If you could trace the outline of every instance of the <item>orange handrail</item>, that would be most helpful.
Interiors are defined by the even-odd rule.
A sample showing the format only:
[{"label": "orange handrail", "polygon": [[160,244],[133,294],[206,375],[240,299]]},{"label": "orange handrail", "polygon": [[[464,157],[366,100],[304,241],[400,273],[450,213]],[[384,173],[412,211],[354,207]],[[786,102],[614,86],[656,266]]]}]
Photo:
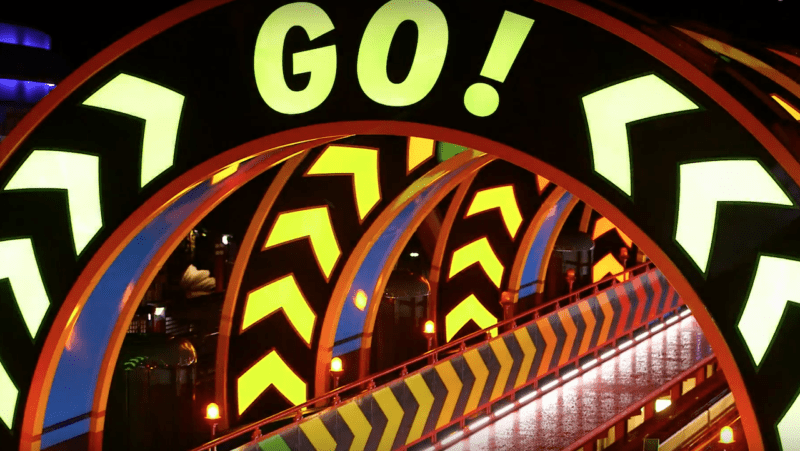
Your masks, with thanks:
[{"label": "orange handrail", "polygon": [[[264,419],[235,429],[222,436],[193,449],[192,451],[202,451],[209,450],[229,440],[251,433],[251,440],[255,440],[262,435],[260,430],[262,426],[291,417],[296,421],[303,419],[303,411],[311,407],[334,399],[338,402],[341,398],[342,393],[367,385],[367,391],[376,388],[374,380],[398,372],[398,378],[408,375],[407,367],[426,360],[430,363],[437,362],[439,353],[455,348],[465,351],[467,342],[478,337],[486,337],[493,330],[508,326],[515,328],[518,320],[527,316],[533,315],[532,319],[538,319],[542,310],[554,307],[555,310],[583,299],[580,294],[591,290],[591,295],[586,298],[599,292],[599,286],[611,281],[609,288],[617,285],[617,277],[622,276],[627,280],[629,276],[641,271],[638,275],[646,273],[655,269],[655,265],[649,261],[626,269],[618,274],[607,276],[599,281],[576,290],[528,310],[509,319],[504,320],[486,328],[440,346],[421,355],[396,366],[332,390],[323,395],[270,416]],[[568,302],[562,305],[563,300]]]}]

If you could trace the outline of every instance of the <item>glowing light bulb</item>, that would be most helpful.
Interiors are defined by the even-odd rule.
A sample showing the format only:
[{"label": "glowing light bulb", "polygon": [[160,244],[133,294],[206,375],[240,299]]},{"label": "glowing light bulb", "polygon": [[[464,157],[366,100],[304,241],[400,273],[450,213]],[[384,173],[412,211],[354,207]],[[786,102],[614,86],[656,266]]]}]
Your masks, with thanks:
[{"label": "glowing light bulb", "polygon": [[427,334],[432,334],[435,332],[435,328],[434,324],[432,320],[429,320],[425,322],[424,327],[424,333]]},{"label": "glowing light bulb", "polygon": [[219,406],[215,403],[211,403],[207,405],[206,414],[206,419],[213,420],[220,419]]},{"label": "glowing light bulb", "polygon": [[366,293],[362,290],[358,290],[354,298],[354,303],[357,308],[363,312],[367,304],[367,297]]},{"label": "glowing light bulb", "polygon": [[342,372],[343,370],[342,360],[338,357],[334,357],[331,361],[331,363],[330,368],[332,372]]},{"label": "glowing light bulb", "polygon": [[720,434],[720,443],[727,444],[735,443],[734,442],[733,431],[731,427],[727,426],[726,426],[721,429]]},{"label": "glowing light bulb", "polygon": [[671,405],[671,400],[669,399],[657,399],[655,403],[655,412],[660,412],[667,408]]}]

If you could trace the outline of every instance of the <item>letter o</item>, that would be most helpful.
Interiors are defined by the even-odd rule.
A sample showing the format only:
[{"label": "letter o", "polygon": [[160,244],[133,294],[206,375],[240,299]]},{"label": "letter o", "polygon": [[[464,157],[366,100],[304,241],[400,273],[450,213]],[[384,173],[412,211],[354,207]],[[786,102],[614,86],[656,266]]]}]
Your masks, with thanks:
[{"label": "letter o", "polygon": [[[445,16],[436,5],[427,0],[391,0],[378,10],[367,25],[359,49],[357,65],[357,74],[360,85],[365,94],[375,102],[389,106],[407,106],[419,102],[429,93],[437,81],[443,67],[448,45],[448,28]],[[396,84],[389,80],[386,68],[390,46],[397,29],[401,23],[408,20],[413,21],[418,28],[418,37],[416,49],[410,72],[404,81]]]},{"label": "letter o", "polygon": [[256,85],[261,96],[268,106],[278,112],[285,114],[301,114],[312,110],[321,104],[331,92],[336,76],[337,58],[335,45],[301,52],[293,54],[293,74],[312,73],[308,86],[301,91],[291,90],[287,85],[283,75],[283,50],[286,35],[290,29],[296,26],[303,28],[311,41],[335,28],[328,15],[319,6],[305,2],[297,2],[282,6],[273,12],[264,22],[257,37],[254,54],[254,66]]}]

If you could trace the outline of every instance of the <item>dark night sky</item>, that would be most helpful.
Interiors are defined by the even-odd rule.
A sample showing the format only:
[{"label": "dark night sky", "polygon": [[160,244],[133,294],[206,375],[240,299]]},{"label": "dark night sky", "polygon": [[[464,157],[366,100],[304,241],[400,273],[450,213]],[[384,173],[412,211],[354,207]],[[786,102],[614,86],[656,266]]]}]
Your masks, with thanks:
[{"label": "dark night sky", "polygon": [[[53,50],[62,54],[73,69],[115,41],[142,24],[188,1],[186,0],[143,0],[132,2],[53,1],[37,2],[15,0],[12,5],[3,5],[0,12],[0,21],[16,23],[40,29],[52,35]],[[800,48],[800,32],[797,26],[797,19],[800,15],[800,0],[618,0],[617,2],[653,18],[668,23],[698,21],[723,30],[737,37],[765,42],[773,45],[790,44]]]}]

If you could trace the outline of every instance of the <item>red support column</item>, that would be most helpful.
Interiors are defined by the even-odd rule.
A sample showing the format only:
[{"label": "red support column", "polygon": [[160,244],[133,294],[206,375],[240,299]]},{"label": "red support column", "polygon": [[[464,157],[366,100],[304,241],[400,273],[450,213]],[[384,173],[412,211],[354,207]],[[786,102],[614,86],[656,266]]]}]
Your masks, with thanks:
[{"label": "red support column", "polygon": [[614,444],[624,439],[626,435],[627,429],[627,419],[623,419],[614,426],[615,428],[614,435],[615,435]]},{"label": "red support column", "polygon": [[596,438],[592,438],[589,442],[585,443],[583,447],[583,451],[596,451],[596,443],[597,439]]},{"label": "red support column", "polygon": [[674,403],[680,398],[681,394],[682,386],[682,382],[679,382],[670,389],[670,392],[671,402]]},{"label": "red support column", "polygon": [[695,375],[696,383],[695,381],[695,386],[698,386],[704,382],[706,378],[706,369],[705,364],[702,368],[698,369]]},{"label": "red support column", "polygon": [[644,420],[646,421],[652,418],[655,414],[655,401],[651,401],[644,406]]}]

